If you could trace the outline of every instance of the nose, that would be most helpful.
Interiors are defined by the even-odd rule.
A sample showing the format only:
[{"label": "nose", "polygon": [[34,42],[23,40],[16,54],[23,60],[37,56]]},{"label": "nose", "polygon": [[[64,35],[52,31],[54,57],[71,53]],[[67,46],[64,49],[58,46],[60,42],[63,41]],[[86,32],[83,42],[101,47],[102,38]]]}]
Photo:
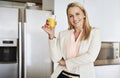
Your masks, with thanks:
[{"label": "nose", "polygon": [[77,18],[77,16],[74,16],[74,20],[78,19]]},{"label": "nose", "polygon": [[76,20],[77,20],[78,17],[76,16],[75,15],[73,19]]}]

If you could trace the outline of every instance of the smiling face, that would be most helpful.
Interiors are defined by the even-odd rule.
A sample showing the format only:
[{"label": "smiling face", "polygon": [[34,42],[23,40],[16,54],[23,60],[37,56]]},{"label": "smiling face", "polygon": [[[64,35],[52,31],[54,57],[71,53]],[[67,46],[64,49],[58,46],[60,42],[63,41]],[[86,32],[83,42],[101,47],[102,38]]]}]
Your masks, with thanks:
[{"label": "smiling face", "polygon": [[88,16],[86,11],[83,5],[78,2],[73,2],[69,4],[68,5],[66,11],[67,16],[68,20],[68,25],[69,23],[68,28],[68,30],[75,29],[73,30],[78,30],[79,31],[80,29],[80,32],[82,28],[83,32],[83,35],[82,40],[84,40],[88,39],[92,28],[90,24],[89,23]]},{"label": "smiling face", "polygon": [[73,7],[71,7],[69,8],[67,14],[68,12],[68,20],[71,25],[75,28],[81,29],[82,27],[83,29],[84,20],[85,16],[83,12],[79,7],[75,6]]}]

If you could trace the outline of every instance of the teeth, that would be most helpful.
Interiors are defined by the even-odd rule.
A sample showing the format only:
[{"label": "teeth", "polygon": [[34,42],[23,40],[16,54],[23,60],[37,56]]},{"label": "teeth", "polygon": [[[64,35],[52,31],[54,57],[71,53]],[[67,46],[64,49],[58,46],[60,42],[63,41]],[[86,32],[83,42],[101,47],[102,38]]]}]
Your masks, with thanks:
[{"label": "teeth", "polygon": [[75,24],[79,23],[79,21],[76,21]]},{"label": "teeth", "polygon": [[78,24],[82,21],[80,19],[76,19],[75,21],[74,19],[74,24]]}]

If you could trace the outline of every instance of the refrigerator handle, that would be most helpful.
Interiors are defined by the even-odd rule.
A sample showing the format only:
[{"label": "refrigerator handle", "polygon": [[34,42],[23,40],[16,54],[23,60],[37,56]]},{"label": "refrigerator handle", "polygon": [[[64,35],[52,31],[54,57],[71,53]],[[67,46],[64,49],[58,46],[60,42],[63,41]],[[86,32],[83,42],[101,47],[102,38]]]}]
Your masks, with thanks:
[{"label": "refrigerator handle", "polygon": [[19,42],[19,71],[18,69],[19,75],[18,74],[19,77],[17,78],[26,78],[25,73],[25,60],[24,62],[25,56],[24,52],[25,48],[24,50],[24,43],[25,45],[24,40],[24,32],[26,25],[26,17],[25,19],[26,15],[26,9],[24,8],[19,8],[19,21],[18,25],[19,23],[18,28],[19,32],[18,30]]},{"label": "refrigerator handle", "polygon": [[22,43],[21,39],[22,41],[21,36],[21,22],[19,22],[18,28],[19,32],[18,30],[19,42],[19,57],[18,55],[19,59],[19,63],[18,67],[19,65],[18,70],[19,68],[18,73],[19,71],[18,75],[19,77],[17,78],[22,78],[22,57],[21,59],[22,55]]},{"label": "refrigerator handle", "polygon": [[25,60],[24,62],[25,56],[25,52],[24,54],[25,50],[24,45],[25,45],[24,40],[24,32],[26,25],[26,23],[19,22],[19,28],[18,26],[19,30],[19,33],[18,31],[19,37],[19,72],[18,70],[19,74],[19,78],[26,78],[25,73]]},{"label": "refrigerator handle", "polygon": [[19,8],[19,22],[21,22],[21,24],[25,22],[26,22],[26,9],[24,8]]}]

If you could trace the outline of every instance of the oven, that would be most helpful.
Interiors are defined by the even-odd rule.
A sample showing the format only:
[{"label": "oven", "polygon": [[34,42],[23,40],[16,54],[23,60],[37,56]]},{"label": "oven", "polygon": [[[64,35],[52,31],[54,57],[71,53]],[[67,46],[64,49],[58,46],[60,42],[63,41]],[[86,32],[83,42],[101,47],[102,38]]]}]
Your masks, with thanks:
[{"label": "oven", "polygon": [[107,65],[120,64],[120,42],[102,42],[101,49],[99,54],[94,64],[97,66],[100,65]]}]

